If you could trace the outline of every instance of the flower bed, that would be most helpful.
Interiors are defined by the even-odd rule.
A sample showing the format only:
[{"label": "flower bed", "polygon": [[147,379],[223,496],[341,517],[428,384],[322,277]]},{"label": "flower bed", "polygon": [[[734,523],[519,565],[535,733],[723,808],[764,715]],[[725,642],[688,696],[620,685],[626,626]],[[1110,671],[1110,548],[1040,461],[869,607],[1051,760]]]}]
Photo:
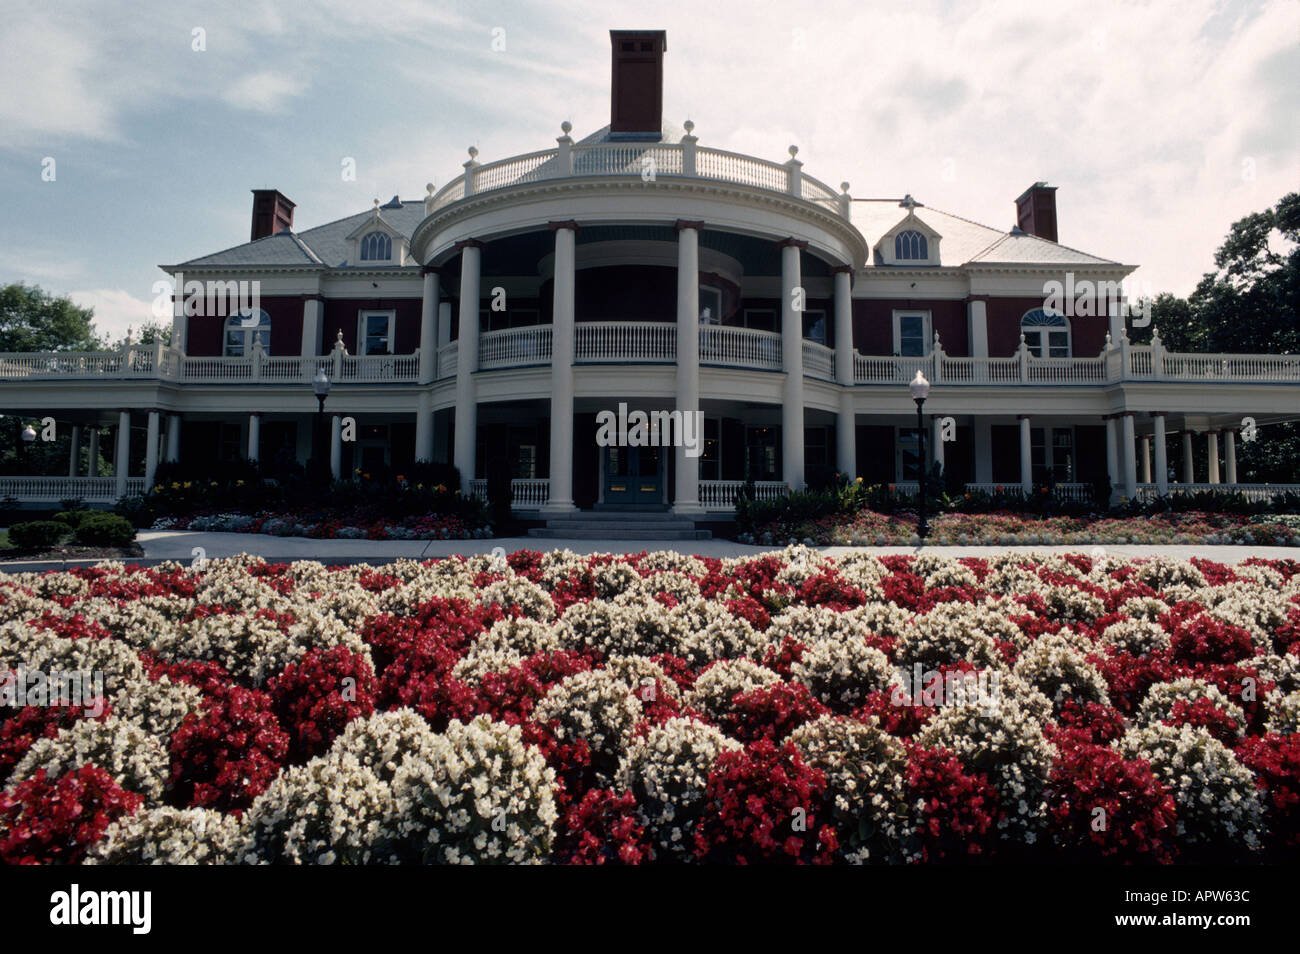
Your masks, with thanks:
[{"label": "flower bed", "polygon": [[[1251,515],[1189,511],[1118,517],[1069,515],[1047,516],[1012,512],[932,514],[928,520],[930,531],[927,542],[933,545],[1015,545],[1218,544],[1300,546],[1300,515]],[[807,545],[907,545],[917,543],[918,516],[914,510],[899,510],[889,514],[863,510],[849,517],[843,515],[768,523],[738,537],[741,542],[771,546],[797,542]]]},{"label": "flower bed", "polygon": [[9,863],[958,863],[967,861],[1270,862],[1300,858],[1300,561],[1191,562],[1007,554],[991,559],[854,555],[837,560],[800,548],[727,561],[660,552],[618,556],[531,552],[333,569],[311,562],[272,565],[252,557],[141,569],[119,565],[0,577],[0,670],[88,670],[102,674],[104,706],[0,708],[0,858]]},{"label": "flower bed", "polygon": [[152,522],[151,530],[179,530],[253,533],[335,539],[416,540],[438,539],[443,540],[488,538],[493,532],[483,521],[459,516],[434,514],[393,518],[355,510],[343,511],[279,510],[251,514],[238,512],[197,512],[189,515],[161,517]]}]

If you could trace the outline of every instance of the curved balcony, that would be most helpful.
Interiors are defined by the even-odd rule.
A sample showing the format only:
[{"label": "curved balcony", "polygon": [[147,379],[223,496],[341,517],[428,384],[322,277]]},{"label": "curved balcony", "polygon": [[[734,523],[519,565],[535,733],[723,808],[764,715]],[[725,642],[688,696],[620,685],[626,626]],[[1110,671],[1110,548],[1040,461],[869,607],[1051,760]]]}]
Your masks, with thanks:
[{"label": "curved balcony", "polygon": [[649,181],[659,177],[684,177],[745,186],[797,197],[848,219],[849,215],[849,196],[802,172],[800,163],[794,159],[781,163],[698,145],[690,135],[678,143],[646,143],[628,142],[567,145],[481,164],[472,158],[465,172],[426,200],[426,215],[474,195],[524,184],[571,177],[603,176],[636,178]]}]

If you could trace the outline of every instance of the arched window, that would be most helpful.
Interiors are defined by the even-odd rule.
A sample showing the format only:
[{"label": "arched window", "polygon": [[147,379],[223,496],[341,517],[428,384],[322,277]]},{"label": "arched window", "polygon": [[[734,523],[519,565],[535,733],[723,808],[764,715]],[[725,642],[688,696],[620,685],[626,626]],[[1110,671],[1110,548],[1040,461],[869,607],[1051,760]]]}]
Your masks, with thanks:
[{"label": "arched window", "polygon": [[259,309],[252,312],[246,310],[227,319],[224,330],[223,355],[228,356],[242,357],[251,355],[255,341],[260,340],[264,354],[270,354],[270,318],[266,311]]},{"label": "arched window", "polygon": [[391,259],[391,239],[389,235],[380,231],[375,231],[366,234],[361,240],[360,251],[360,260],[365,261],[387,261]]},{"label": "arched window", "polygon": [[895,239],[895,259],[900,261],[907,260],[928,260],[928,242],[926,236],[916,230],[907,230],[898,234]]},{"label": "arched window", "polygon": [[1023,316],[1021,322],[1021,331],[1030,353],[1037,357],[1069,357],[1071,353],[1070,330],[1066,318],[1058,313],[1050,313],[1041,308],[1030,311]]}]

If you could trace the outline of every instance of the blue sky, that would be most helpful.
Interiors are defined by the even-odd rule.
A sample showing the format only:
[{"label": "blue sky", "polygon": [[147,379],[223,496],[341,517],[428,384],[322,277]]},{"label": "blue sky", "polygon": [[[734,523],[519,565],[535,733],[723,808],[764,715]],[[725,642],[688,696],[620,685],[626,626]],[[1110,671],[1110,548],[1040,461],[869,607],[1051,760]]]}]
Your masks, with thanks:
[{"label": "blue sky", "polygon": [[[389,2],[187,3],[52,2],[23,5],[3,0],[0,18],[0,282],[25,280],[95,306],[100,327],[115,334],[146,319],[159,264],[178,262],[247,240],[252,188],[277,187],[297,203],[295,226],[300,230],[366,209],[374,198],[417,198],[456,175],[472,143],[484,161],[552,146],[565,118],[580,137],[608,122],[609,28],[666,28],[665,117],[693,121],[702,144],[783,160],[796,143],[807,173],[862,197],[902,196],[997,227],[1013,225],[1012,199],[1036,179],[1057,185],[1061,242],[1142,267],[1136,277],[1149,291],[1190,292],[1232,221],[1300,187],[1300,7],[1298,2],[1035,2],[873,3],[659,2],[614,15],[607,4]],[[356,159],[357,181],[343,181],[346,157]],[[55,181],[41,179],[45,158],[54,159]],[[494,31],[504,31],[505,50],[493,50]]]}]

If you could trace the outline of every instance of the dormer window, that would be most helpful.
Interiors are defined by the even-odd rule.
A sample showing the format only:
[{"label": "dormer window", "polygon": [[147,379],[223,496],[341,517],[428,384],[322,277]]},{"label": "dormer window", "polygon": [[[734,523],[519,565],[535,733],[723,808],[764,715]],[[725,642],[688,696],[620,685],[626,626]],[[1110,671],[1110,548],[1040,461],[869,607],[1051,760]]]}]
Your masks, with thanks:
[{"label": "dormer window", "polygon": [[906,230],[898,234],[895,238],[895,259],[899,261],[910,260],[919,260],[924,261],[929,259],[928,241],[925,235],[915,230]]},{"label": "dormer window", "polygon": [[380,231],[372,231],[363,236],[360,243],[360,261],[388,261],[392,258],[391,239],[387,233]]}]

